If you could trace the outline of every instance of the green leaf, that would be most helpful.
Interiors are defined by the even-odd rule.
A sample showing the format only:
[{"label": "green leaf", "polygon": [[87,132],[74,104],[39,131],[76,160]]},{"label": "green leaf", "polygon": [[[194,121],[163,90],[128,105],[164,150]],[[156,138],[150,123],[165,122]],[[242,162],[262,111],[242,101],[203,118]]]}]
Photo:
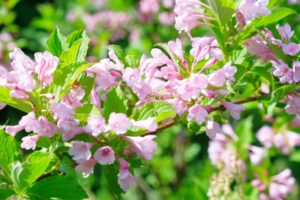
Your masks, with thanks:
[{"label": "green leaf", "polygon": [[0,189],[0,199],[4,199],[2,200],[6,199],[10,199],[8,198],[15,194],[13,190],[9,189]]},{"label": "green leaf", "polygon": [[139,107],[134,109],[131,115],[131,118],[135,120],[145,120],[151,117],[156,117],[156,122],[160,122],[164,120],[169,118],[173,118],[176,114],[176,112],[171,104],[168,103],[163,101],[158,101],[156,102],[151,102],[143,105]]},{"label": "green leaf", "polygon": [[26,189],[28,187],[37,180],[40,176],[44,174],[48,167],[52,159],[52,157],[49,153],[45,152],[37,151],[28,156],[26,161],[22,164],[18,161],[12,164],[11,176],[14,187],[14,189],[18,194],[22,194]]},{"label": "green leaf", "polygon": [[290,15],[296,14],[296,10],[295,12],[293,9],[281,7],[281,8],[274,9],[270,15],[259,17],[255,19],[254,20],[244,27],[240,34],[238,34],[237,41],[238,44],[240,44],[255,33],[256,29],[257,28],[261,28],[278,22],[286,17]]},{"label": "green leaf", "polygon": [[290,159],[291,161],[300,163],[300,150],[296,150],[295,152],[294,150],[290,156]]},{"label": "green leaf", "polygon": [[61,98],[66,94],[79,77],[91,64],[89,63],[72,63],[74,64],[64,65],[59,65],[57,69],[54,74],[54,79],[52,85],[54,92],[55,96],[60,99]]},{"label": "green leaf", "polygon": [[239,155],[244,159],[246,159],[248,156],[248,149],[249,143],[250,145],[253,140],[253,134],[252,130],[253,118],[251,117],[249,117],[244,120],[240,122],[236,128],[236,132],[239,139],[236,145],[238,146],[235,148],[239,149]]},{"label": "green leaf", "polygon": [[90,40],[85,32],[82,33],[82,37],[81,39],[77,39],[75,42],[74,40],[75,36],[72,36],[72,38],[69,38],[69,42],[72,42],[72,46],[61,54],[60,59],[61,63],[66,64],[70,64],[78,62],[85,62],[85,60],[87,53]]},{"label": "green leaf", "polygon": [[125,62],[127,66],[134,68],[138,67],[139,65],[139,58],[137,56],[133,55],[127,55],[125,58]]},{"label": "green leaf", "polygon": [[30,199],[50,199],[71,200],[80,200],[88,198],[88,197],[85,191],[78,185],[77,181],[69,177],[65,176],[52,176],[54,177],[49,177],[42,180],[34,184],[27,190],[26,194],[30,197],[32,197]]},{"label": "green leaf", "polygon": [[67,46],[70,48],[74,43],[76,41],[83,38],[83,37],[85,33],[83,30],[78,30],[71,33],[71,34],[67,36],[66,40],[67,42]]},{"label": "green leaf", "polygon": [[233,0],[208,0],[208,2],[213,11],[213,12],[215,16],[219,21],[222,25],[224,25],[231,20],[233,13],[234,15],[235,9],[235,4]]},{"label": "green leaf", "polygon": [[0,129],[0,166],[7,172],[9,172],[9,163],[10,165],[13,161],[14,163],[16,153],[18,149],[17,146],[15,139],[11,136],[10,135],[5,133],[3,129]]},{"label": "green leaf", "polygon": [[0,85],[0,102],[7,104],[17,109],[27,113],[31,111],[32,109],[32,107],[28,101],[19,100],[15,99],[10,96],[10,90],[7,88],[1,87]]},{"label": "green leaf", "polygon": [[117,164],[113,164],[111,165],[107,165],[103,166],[105,176],[109,186],[110,191],[113,193],[117,200],[121,198],[121,194],[125,192],[120,188],[120,187],[118,183],[118,177],[119,169]]},{"label": "green leaf", "polygon": [[55,29],[55,30],[50,36],[47,42],[47,47],[48,51],[49,51],[54,55],[58,57],[61,55],[61,54],[67,47],[66,39],[64,35],[62,34],[58,28]]},{"label": "green leaf", "polygon": [[122,90],[119,84],[118,86],[113,87],[107,95],[106,100],[104,103],[103,114],[103,115],[107,120],[109,117],[110,113],[114,112],[119,113],[127,113],[128,109],[128,101],[126,95]]}]

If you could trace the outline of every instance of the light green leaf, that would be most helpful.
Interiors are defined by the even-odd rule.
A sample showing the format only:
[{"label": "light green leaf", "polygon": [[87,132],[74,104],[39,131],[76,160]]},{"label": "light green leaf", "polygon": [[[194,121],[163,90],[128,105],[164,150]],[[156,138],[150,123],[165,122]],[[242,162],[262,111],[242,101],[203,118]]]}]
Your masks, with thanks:
[{"label": "light green leaf", "polygon": [[125,55],[125,54],[122,48],[118,45],[110,45],[109,48],[109,50],[113,50],[116,56],[121,60],[123,60]]},{"label": "light green leaf", "polygon": [[300,163],[300,150],[296,150],[295,152],[294,150],[290,156],[290,159],[291,161]]},{"label": "light green leaf", "polygon": [[54,177],[49,177],[42,180],[34,184],[27,190],[26,195],[34,199],[47,199],[68,200],[80,200],[84,199],[88,197],[85,191],[80,187],[76,181],[70,177],[64,176],[52,176]]},{"label": "light green leaf", "polygon": [[47,47],[48,51],[49,51],[54,55],[58,57],[61,55],[61,54],[67,47],[66,39],[64,35],[62,34],[58,28],[55,29],[55,30],[50,36],[47,42]]},{"label": "light green leaf", "polygon": [[168,103],[163,101],[159,101],[155,102],[151,102],[143,105],[133,110],[132,115],[131,113],[131,118],[135,120],[145,120],[151,117],[155,117],[156,118],[156,122],[160,122],[164,120],[169,118],[173,118],[176,114],[176,112],[171,104]]},{"label": "light green leaf", "polygon": [[0,166],[6,171],[4,172],[9,172],[9,164],[10,164],[15,161],[15,156],[18,150],[16,142],[14,138],[14,137],[11,136],[5,133],[3,129],[0,129]]},{"label": "light green leaf", "polygon": [[113,87],[107,95],[106,101],[104,102],[103,115],[106,118],[104,119],[108,119],[110,114],[110,113],[114,112],[119,113],[127,113],[128,109],[128,101],[126,95],[122,90],[119,84],[118,86]]},{"label": "light green leaf", "polygon": [[229,21],[231,20],[233,13],[234,15],[235,9],[235,4],[233,0],[208,0],[208,2],[213,11],[213,12],[215,16],[219,21],[222,25],[224,25]]},{"label": "light green leaf", "polygon": [[52,156],[48,154],[50,153],[37,151],[28,156],[26,161],[22,164],[19,161],[12,164],[11,176],[13,181],[14,189],[18,194],[22,194],[26,189],[28,187],[33,183],[42,175],[45,173],[52,159]]},{"label": "light green leaf", "polygon": [[32,107],[28,101],[19,100],[15,99],[10,96],[10,90],[7,88],[1,87],[0,85],[0,102],[2,102],[17,109],[27,113],[31,111],[32,109]]}]

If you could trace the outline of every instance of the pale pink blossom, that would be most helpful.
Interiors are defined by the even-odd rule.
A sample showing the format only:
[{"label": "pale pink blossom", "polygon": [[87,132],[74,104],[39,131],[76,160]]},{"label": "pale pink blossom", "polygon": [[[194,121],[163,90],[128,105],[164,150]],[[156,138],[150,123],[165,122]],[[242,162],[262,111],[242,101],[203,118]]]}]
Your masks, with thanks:
[{"label": "pale pink blossom", "polygon": [[35,150],[37,141],[39,140],[40,136],[38,135],[35,135],[31,136],[26,136],[22,138],[21,148],[28,150],[33,149],[31,150]]},{"label": "pale pink blossom", "polygon": [[62,103],[69,106],[71,108],[75,109],[81,106],[82,105],[81,101],[85,95],[85,91],[81,86],[77,86],[72,88],[71,88],[68,94],[62,98],[61,103]]},{"label": "pale pink blossom", "polygon": [[295,61],[293,64],[293,81],[295,82],[299,82],[300,80],[300,61]]},{"label": "pale pink blossom", "polygon": [[241,105],[237,104],[235,104],[230,102],[222,101],[223,106],[229,111],[231,115],[234,119],[239,120],[240,118],[240,113],[246,109]]},{"label": "pale pink blossom", "polygon": [[293,81],[293,75],[292,71],[288,66],[287,64],[280,60],[276,62],[272,62],[274,68],[273,73],[274,76],[278,77],[281,83],[292,83]]},{"label": "pale pink blossom", "polygon": [[[251,185],[256,188],[261,192],[265,191],[267,187],[262,181],[258,179],[254,179],[253,181],[252,179]],[[262,200],[261,197],[260,200]]]},{"label": "pale pink blossom", "polygon": [[260,36],[258,35],[256,35],[245,41],[245,43],[244,43],[249,53],[254,56],[258,58],[261,58],[263,62],[265,62],[276,59],[275,58],[274,52],[269,49],[269,48],[266,41]]},{"label": "pale pink blossom", "polygon": [[14,126],[6,126],[6,132],[13,136],[13,137],[19,132],[24,129],[27,131],[25,132],[30,132],[34,130],[36,130],[37,125],[37,121],[35,117],[35,113],[31,112],[21,118],[18,125]]},{"label": "pale pink blossom", "polygon": [[189,108],[188,113],[187,119],[188,121],[192,121],[192,120],[196,121],[197,124],[201,125],[205,120],[208,116],[208,114],[205,108],[204,108],[200,105],[198,104],[197,104],[193,105],[193,106]]},{"label": "pale pink blossom", "polygon": [[165,100],[169,103],[172,104],[175,109],[177,114],[180,116],[188,110],[188,106],[187,106],[186,102],[185,102],[179,98],[174,98],[176,99],[171,99]]},{"label": "pale pink blossom", "polygon": [[257,134],[256,135],[257,138],[260,142],[261,143],[267,148],[270,148],[271,147],[273,143],[273,139],[275,135],[275,134],[274,130],[270,127],[265,125],[266,126],[264,126],[258,130]]},{"label": "pale pink blossom", "polygon": [[289,24],[287,23],[282,26],[277,25],[276,27],[282,39],[282,40],[287,41],[289,41],[293,35],[294,34],[294,30],[293,32]]},{"label": "pale pink blossom", "polygon": [[52,75],[56,68],[59,62],[59,59],[55,56],[53,56],[49,51],[48,53],[47,51],[42,53],[38,52],[34,54],[35,60],[37,64],[35,68],[35,72],[37,73],[38,77],[39,83],[45,86],[49,85],[52,81],[53,79]]},{"label": "pale pink blossom", "polygon": [[129,188],[134,186],[136,185],[136,181],[134,176],[129,172],[129,165],[124,159],[120,158],[119,157],[120,169],[118,176],[118,182],[123,191],[128,191]]},{"label": "pale pink blossom", "polygon": [[269,1],[267,0],[243,0],[240,4],[238,10],[239,8],[239,11],[244,17],[247,23],[248,23],[253,19],[257,17],[262,16],[269,15],[271,12],[267,7]]},{"label": "pale pink blossom", "polygon": [[155,150],[156,152],[157,146],[157,145],[155,141],[153,140],[157,137],[154,135],[146,135],[148,136],[138,137],[139,136],[133,137],[125,137],[123,138],[131,143],[130,147],[128,148],[134,151],[140,156],[144,158],[146,160],[151,160],[153,157]]},{"label": "pale pink blossom", "polygon": [[180,40],[180,39],[177,38],[176,41],[169,41],[168,43],[168,47],[172,53],[178,57],[180,59],[184,66],[187,66],[187,62],[184,57],[182,46],[182,44]]},{"label": "pale pink blossom", "polygon": [[215,71],[211,74],[209,76],[209,84],[213,85],[214,86],[219,87],[224,86],[224,85],[226,82],[227,81],[231,82],[234,81],[234,76],[237,71],[236,67],[233,67],[230,62],[228,63],[227,63],[221,68]]},{"label": "pale pink blossom", "polygon": [[285,108],[285,109],[287,113],[292,115],[293,114],[298,115],[296,116],[300,116],[300,97],[296,96],[288,96],[287,100],[287,104]]},{"label": "pale pink blossom", "polygon": [[214,139],[215,138],[217,134],[222,134],[223,132],[220,126],[221,125],[213,121],[209,120],[206,123],[206,132],[207,136],[211,139]]},{"label": "pale pink blossom", "polygon": [[288,55],[293,56],[297,55],[300,51],[300,45],[292,42],[288,44],[282,46],[282,50],[284,54]]},{"label": "pale pink blossom", "polygon": [[33,72],[34,68],[36,64],[35,63],[32,59],[25,55],[23,51],[21,49],[17,48],[15,48],[14,51],[9,54],[10,59],[14,60],[11,63],[12,67],[14,71],[19,71],[26,72],[28,73]]},{"label": "pale pink blossom", "polygon": [[272,177],[272,181],[269,187],[269,196],[270,196],[272,200],[282,200],[286,199],[289,194],[292,190],[295,183],[295,178],[293,177],[290,169],[286,169],[284,170],[275,176]]},{"label": "pale pink blossom", "polygon": [[207,7],[206,5],[199,1],[195,0],[176,0],[176,5],[174,11],[176,15],[175,22],[175,28],[180,32],[184,31],[189,32],[193,29],[199,26],[206,26],[208,25],[203,22],[200,21],[202,20],[207,20],[211,19],[204,13],[203,9],[198,9]]},{"label": "pale pink blossom", "polygon": [[74,110],[70,107],[64,104],[60,103],[52,103],[52,108],[54,119],[59,120],[69,119],[73,118]]},{"label": "pale pink blossom", "polygon": [[90,143],[78,141],[74,141],[70,143],[73,145],[72,146],[69,150],[68,153],[72,156],[73,160],[77,161],[84,160],[89,160],[91,157],[91,152],[90,150],[93,145]]},{"label": "pale pink blossom", "polygon": [[37,133],[39,133],[41,135],[49,137],[53,137],[58,130],[58,129],[55,124],[54,124],[47,119],[46,117],[42,116],[40,116],[37,121]]},{"label": "pale pink blossom", "polygon": [[105,119],[101,116],[100,115],[98,116],[89,116],[87,122],[88,122],[85,128],[85,131],[92,134],[93,136],[97,136],[101,133],[105,132],[107,128],[105,123]]},{"label": "pale pink blossom", "polygon": [[249,149],[250,151],[250,160],[253,165],[257,165],[261,163],[263,161],[265,154],[265,150],[264,148],[252,145],[251,145]]},{"label": "pale pink blossom", "polygon": [[93,159],[88,159],[90,160],[81,160],[77,163],[79,164],[75,167],[76,172],[81,173],[82,173],[84,177],[88,177],[89,175],[93,173],[94,167],[97,162]]},{"label": "pale pink blossom", "polygon": [[137,128],[142,128],[148,130],[150,132],[156,131],[158,127],[158,124],[156,122],[156,118],[152,117],[149,118],[145,120],[137,121],[132,121],[132,126],[139,127]]},{"label": "pale pink blossom", "polygon": [[109,129],[117,133],[118,134],[122,134],[126,133],[128,129],[132,126],[132,124],[129,120],[125,114],[121,113],[113,113],[115,112],[111,113],[108,121],[108,125]]},{"label": "pale pink blossom", "polygon": [[95,151],[94,158],[99,164],[104,165],[108,165],[113,164],[115,160],[115,156],[114,151],[110,146],[102,146],[104,147],[100,147],[96,152]]}]

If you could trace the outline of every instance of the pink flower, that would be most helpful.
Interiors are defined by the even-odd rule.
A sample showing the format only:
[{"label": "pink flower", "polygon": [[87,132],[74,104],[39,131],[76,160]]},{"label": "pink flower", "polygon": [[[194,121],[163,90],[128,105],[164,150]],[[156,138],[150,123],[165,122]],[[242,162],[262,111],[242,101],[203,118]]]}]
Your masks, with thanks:
[{"label": "pink flower", "polygon": [[294,33],[294,30],[293,32],[289,24],[287,23],[283,26],[281,26],[277,25],[276,27],[282,39],[282,40],[287,41],[289,41],[290,40]]},{"label": "pink flower", "polygon": [[64,119],[58,120],[58,121],[57,125],[60,130],[61,131],[63,136],[63,140],[66,141],[72,138],[77,135],[85,132],[83,128],[81,126],[79,121],[73,118],[69,118],[71,119]]},{"label": "pink flower", "polygon": [[153,155],[157,148],[157,145],[155,141],[152,141],[157,137],[154,135],[146,135],[148,136],[140,137],[125,137],[123,138],[131,143],[130,147],[128,148],[134,151],[140,156],[144,158],[146,160],[151,160],[153,157]]},{"label": "pink flower", "polygon": [[220,126],[221,125],[213,121],[209,120],[206,123],[206,132],[207,136],[211,139],[214,139],[215,138],[217,134],[222,134],[223,132]]},{"label": "pink flower", "polygon": [[6,126],[6,132],[13,136],[13,137],[20,131],[24,129],[27,131],[25,132],[30,132],[34,130],[36,130],[37,125],[37,121],[35,117],[35,113],[31,112],[21,118],[18,125],[14,126]]},{"label": "pink flower", "polygon": [[237,69],[235,67],[231,66],[231,62],[227,63],[221,68],[215,71],[211,74],[210,73],[209,79],[209,83],[212,85],[217,87],[224,86],[224,85],[226,81],[230,81],[230,82],[234,81],[234,74],[236,73]]},{"label": "pink flower", "polygon": [[200,125],[204,122],[208,115],[208,114],[205,108],[204,108],[200,105],[198,104],[197,104],[193,105],[193,106],[189,108],[188,113],[187,119],[188,121],[192,121],[192,120],[196,121],[196,123]]},{"label": "pink flower", "polygon": [[134,121],[132,122],[132,126],[135,126],[136,127],[145,129],[151,132],[156,131],[158,127],[157,123],[156,122],[155,123],[156,119],[157,118],[151,117],[145,120],[138,121]]},{"label": "pink flower", "polygon": [[32,149],[33,150],[36,148],[36,144],[39,139],[40,136],[38,135],[35,135],[31,136],[27,136],[22,138],[21,148],[28,150]]},{"label": "pink flower", "polygon": [[58,130],[56,126],[56,125],[51,122],[49,122],[47,118],[43,116],[39,116],[37,124],[38,122],[37,133],[39,133],[41,135],[49,137],[53,137]]},{"label": "pink flower", "polygon": [[277,200],[281,199],[285,199],[289,194],[292,190],[295,183],[295,180],[293,176],[292,178],[291,170],[289,169],[285,169],[285,170],[281,172],[272,178],[272,181],[269,187],[269,194],[271,198],[272,199]]},{"label": "pink flower", "polygon": [[176,99],[171,99],[165,100],[169,103],[172,104],[175,109],[177,114],[180,116],[188,110],[188,106],[187,105],[184,101],[179,98],[174,98]]},{"label": "pink flower", "polygon": [[64,104],[60,103],[52,103],[52,108],[54,119],[58,120],[71,119],[73,118],[74,110],[68,106]]},{"label": "pink flower", "polygon": [[281,61],[276,62],[272,62],[274,68],[273,75],[279,78],[280,82],[283,83],[292,83],[293,81],[293,76],[292,71],[288,66],[288,65],[284,63],[284,62],[280,60]]},{"label": "pink flower", "polygon": [[266,147],[269,148],[271,147],[273,143],[273,139],[275,135],[275,133],[273,129],[271,127],[267,126],[264,126],[260,129],[259,129],[256,135],[257,139]]},{"label": "pink flower", "polygon": [[59,59],[51,54],[51,53],[46,51],[46,52],[41,53],[39,52],[34,54],[35,60],[37,64],[35,68],[35,72],[37,73],[39,82],[43,85],[46,86],[48,85],[53,81],[52,74],[55,70],[59,62]]},{"label": "pink flower", "polygon": [[129,165],[126,161],[119,157],[120,169],[118,176],[118,182],[123,191],[127,192],[129,188],[132,187],[136,185],[136,181],[134,177],[129,171]]},{"label": "pink flower", "polygon": [[294,96],[288,96],[287,100],[288,98],[287,104],[285,108],[286,112],[291,115],[293,114],[297,114],[295,115],[300,116],[300,97]]},{"label": "pink flower", "polygon": [[248,23],[253,19],[260,16],[268,15],[272,12],[267,8],[268,2],[268,0],[257,0],[259,1],[253,0],[245,0],[241,2],[239,8],[240,13],[243,15],[247,23]]},{"label": "pink flower", "polygon": [[78,165],[75,168],[76,172],[81,173],[82,173],[84,177],[88,177],[89,175],[93,173],[94,167],[96,163],[97,162],[93,159],[88,159],[90,160],[80,160]]},{"label": "pink flower", "polygon": [[203,7],[201,6],[207,7],[207,6],[199,1],[195,0],[177,0],[176,2],[176,6],[174,10],[174,11],[176,15],[175,21],[176,21],[175,25],[176,29],[180,32],[184,31],[189,32],[193,29],[199,26],[206,25],[208,25],[204,23],[199,21],[202,20],[207,20],[211,19],[204,13],[205,12],[196,8],[199,7]]},{"label": "pink flower", "polygon": [[182,46],[180,39],[177,38],[176,41],[169,41],[168,43],[168,47],[172,53],[176,55],[181,61],[184,66],[188,66],[186,65],[188,64],[184,57]]},{"label": "pink flower", "polygon": [[90,143],[78,141],[75,141],[71,142],[72,146],[69,150],[68,152],[72,157],[73,155],[73,160],[77,161],[84,160],[89,160],[91,156],[91,152],[90,149],[92,146],[92,144]]},{"label": "pink flower", "polygon": [[299,82],[300,80],[300,61],[297,61],[293,63],[293,78],[294,82]]},{"label": "pink flower", "polygon": [[223,101],[222,103],[226,109],[230,112],[231,115],[234,119],[239,120],[240,118],[240,113],[244,110],[246,109],[242,106],[238,104],[230,103],[232,102],[227,102]]},{"label": "pink flower", "polygon": [[251,145],[249,149],[250,151],[250,160],[253,165],[257,165],[261,163],[265,155],[265,149],[263,148]]},{"label": "pink flower", "polygon": [[34,69],[35,65],[36,65],[34,61],[30,60],[32,59],[30,58],[24,54],[22,50],[18,48],[15,48],[14,51],[9,54],[10,59],[14,60],[11,63],[13,70],[25,72],[32,72]]},{"label": "pink flower", "polygon": [[128,129],[132,126],[132,124],[129,120],[125,114],[121,113],[111,113],[109,118],[108,123],[109,129],[117,133],[118,134],[122,134],[126,133]]},{"label": "pink flower", "polygon": [[292,42],[286,45],[283,45],[282,48],[283,53],[287,55],[294,56],[298,54],[300,50],[300,45]]},{"label": "pink flower", "polygon": [[85,94],[85,90],[80,86],[76,86],[76,87],[71,88],[69,93],[65,96],[62,98],[61,103],[62,103],[69,106],[71,108],[75,109],[81,106],[82,105],[81,100],[84,98]]},{"label": "pink flower", "polygon": [[266,41],[260,36],[258,35],[256,35],[245,41],[245,45],[247,48],[248,52],[252,55],[262,59],[263,62],[266,62],[270,60],[274,60],[275,59],[275,55],[274,54],[269,48]]},{"label": "pink flower", "polygon": [[109,146],[104,146],[100,148],[95,152],[94,157],[97,162],[102,165],[106,165],[113,164],[115,160],[114,150]]},{"label": "pink flower", "polygon": [[186,79],[180,81],[177,88],[177,93],[183,100],[187,100],[196,99],[199,97],[201,90],[207,87],[208,83],[208,81],[205,75],[201,74],[192,74],[190,78]]},{"label": "pink flower", "polygon": [[105,119],[101,116],[89,116],[88,119],[88,123],[86,127],[85,126],[85,131],[92,134],[93,136],[97,136],[101,133],[105,132],[107,128],[106,129]]}]

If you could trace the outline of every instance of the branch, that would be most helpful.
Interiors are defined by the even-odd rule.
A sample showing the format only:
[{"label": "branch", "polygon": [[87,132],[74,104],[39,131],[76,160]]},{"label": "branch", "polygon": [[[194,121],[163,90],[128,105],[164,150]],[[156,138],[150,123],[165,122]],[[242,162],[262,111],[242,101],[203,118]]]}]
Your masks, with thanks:
[{"label": "branch", "polygon": [[[156,134],[162,130],[163,130],[172,126],[175,125],[175,121],[174,120],[170,120],[172,121],[169,121],[164,124],[160,125],[156,131],[152,132],[148,132],[142,135],[143,136]],[[237,104],[241,104],[255,101],[266,95],[262,94],[260,95],[254,96],[252,97],[239,99],[233,102],[233,103]],[[214,107],[209,109],[208,112],[209,113],[219,110],[225,110],[225,107],[222,105],[218,105],[220,106]]]}]

